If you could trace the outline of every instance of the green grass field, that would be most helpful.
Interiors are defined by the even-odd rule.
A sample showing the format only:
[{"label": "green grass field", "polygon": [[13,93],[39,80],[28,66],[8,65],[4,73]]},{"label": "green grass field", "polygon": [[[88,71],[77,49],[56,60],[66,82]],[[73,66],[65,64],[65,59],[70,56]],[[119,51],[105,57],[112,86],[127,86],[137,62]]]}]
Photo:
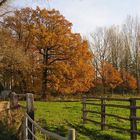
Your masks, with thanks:
[{"label": "green grass field", "polygon": [[[100,130],[100,126],[89,122],[88,123],[83,125],[81,117],[82,117],[82,106],[81,102],[35,102],[35,108],[37,109],[35,113],[35,118],[38,123],[44,128],[57,133],[63,136],[67,135],[68,128],[75,128],[76,130],[76,140],[129,140],[130,138],[129,134],[126,132],[121,131],[113,129],[107,129],[103,131]],[[107,123],[112,125],[117,126],[124,128],[128,128],[129,130],[129,121],[126,121],[119,119],[111,117],[107,117]],[[125,109],[114,108],[108,107],[107,109],[107,113],[117,114],[128,118],[130,113],[129,110]],[[92,114],[91,113],[87,116],[91,119],[98,121],[100,121],[100,115]],[[100,111],[100,107],[92,106],[88,106],[89,109],[93,110]],[[112,103],[128,105],[126,104],[128,103],[115,101],[116,102],[112,102]],[[140,116],[140,110],[137,114],[137,116]],[[140,129],[140,122],[138,125],[139,131]],[[140,140],[140,137],[138,137],[138,140]]]}]

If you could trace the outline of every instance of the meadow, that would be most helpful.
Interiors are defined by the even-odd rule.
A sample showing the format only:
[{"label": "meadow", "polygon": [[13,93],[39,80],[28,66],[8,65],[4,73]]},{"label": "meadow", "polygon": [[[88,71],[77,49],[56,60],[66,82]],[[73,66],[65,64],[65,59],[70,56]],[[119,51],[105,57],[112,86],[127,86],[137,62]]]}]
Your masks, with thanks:
[{"label": "meadow", "polygon": [[[57,133],[63,136],[66,136],[69,128],[75,128],[76,130],[76,140],[129,140],[130,138],[129,133],[113,129],[111,129],[107,128],[106,130],[102,131],[100,130],[100,126],[87,121],[86,125],[82,123],[82,118],[81,120],[82,114],[82,106],[81,102],[42,102],[36,101],[35,104],[36,111],[35,112],[35,120],[44,128]],[[128,128],[129,130],[129,121],[126,121],[119,119],[111,117],[107,117],[107,123],[112,125],[117,126],[124,128]],[[123,116],[127,118],[129,117],[129,110],[125,109],[123,109],[108,107],[107,109],[107,113],[117,114],[118,115]],[[91,114],[91,113],[87,116],[91,119],[98,121],[100,121],[100,115],[96,114]],[[92,106],[88,106],[89,109],[96,111],[100,111],[100,107]],[[127,105],[128,103],[117,101],[113,101],[113,103]],[[138,123],[138,128],[140,131],[140,123]],[[140,116],[140,111],[138,111],[137,116]],[[138,140],[140,140],[140,137],[138,137]],[[140,105],[140,103],[137,104]]]}]

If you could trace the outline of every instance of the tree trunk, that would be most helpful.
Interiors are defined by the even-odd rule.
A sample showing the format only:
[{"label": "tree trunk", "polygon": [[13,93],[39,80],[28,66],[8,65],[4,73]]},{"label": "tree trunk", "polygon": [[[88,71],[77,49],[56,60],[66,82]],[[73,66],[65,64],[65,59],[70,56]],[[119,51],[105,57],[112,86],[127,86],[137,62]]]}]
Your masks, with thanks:
[{"label": "tree trunk", "polygon": [[111,93],[113,96],[114,91],[113,93],[113,88],[111,86]]},{"label": "tree trunk", "polygon": [[105,95],[106,92],[106,88],[104,83],[103,85],[103,92]]},{"label": "tree trunk", "polygon": [[46,99],[47,91],[47,69],[45,68],[43,69],[42,80],[42,92],[41,90],[42,99]]},{"label": "tree trunk", "polygon": [[22,91],[21,89],[22,93],[26,93],[27,91],[27,84],[25,79],[23,79],[21,83],[21,87]]},{"label": "tree trunk", "polygon": [[48,90],[47,92],[48,88],[47,89],[48,78],[48,67],[47,69],[48,63],[48,51],[49,50],[45,49],[43,51],[44,56],[43,54],[43,65],[44,63],[42,74],[42,90],[41,91],[42,99],[46,99],[48,92],[47,94]]},{"label": "tree trunk", "polygon": [[104,95],[106,92],[106,86],[104,78],[102,78],[103,90]]}]

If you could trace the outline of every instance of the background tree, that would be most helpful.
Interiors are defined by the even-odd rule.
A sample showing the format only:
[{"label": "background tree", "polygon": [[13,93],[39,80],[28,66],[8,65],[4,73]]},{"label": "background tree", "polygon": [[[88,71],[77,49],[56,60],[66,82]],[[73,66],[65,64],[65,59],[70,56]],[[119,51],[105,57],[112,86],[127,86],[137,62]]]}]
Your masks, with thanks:
[{"label": "background tree", "polygon": [[100,74],[99,71],[100,66],[101,68],[101,63],[102,61],[106,61],[112,64],[117,70],[124,69],[129,73],[136,79],[137,87],[137,93],[139,93],[140,91],[140,45],[139,46],[140,38],[140,24],[139,19],[138,17],[134,18],[128,16],[124,24],[121,26],[114,26],[106,28],[102,28],[98,29],[95,33],[93,33],[91,37],[92,37],[91,45],[94,56],[95,57],[93,65],[95,66],[96,72],[97,81]]},{"label": "background tree", "polygon": [[137,82],[133,75],[132,75],[123,69],[120,70],[121,77],[123,81],[121,84],[121,85],[123,88],[123,93],[126,91],[131,90],[135,90],[137,87]]},{"label": "background tree", "polygon": [[100,70],[101,77],[103,86],[104,86],[104,94],[105,92],[105,87],[108,87],[109,85],[109,89],[110,87],[112,93],[113,93],[113,89],[122,83],[122,80],[119,72],[114,68],[112,64],[111,64],[106,61],[102,61],[101,67]]},{"label": "background tree", "polygon": [[[98,28],[95,33],[91,34],[91,36],[92,40],[90,44],[92,46],[90,46],[94,56],[93,65],[95,69],[95,78],[94,82],[95,86],[99,84],[96,83],[101,83],[100,80],[101,73],[100,72],[101,65],[102,61],[107,61],[109,56],[108,41],[107,35],[106,35],[107,33],[107,29],[105,28]],[[104,85],[103,87],[105,87]],[[104,90],[105,92],[105,89]]]},{"label": "background tree", "polygon": [[[8,89],[12,89],[18,85],[19,87],[20,88],[21,88],[20,84],[23,79],[22,78],[28,73],[29,75],[31,67],[30,66],[30,61],[28,56],[24,54],[23,54],[22,50],[22,46],[19,46],[16,42],[15,40],[7,30],[8,29],[2,28],[0,30],[0,35],[1,39],[0,44],[0,73],[1,77],[0,82],[3,84],[4,88]],[[21,89],[21,93],[23,90],[24,89]]]}]

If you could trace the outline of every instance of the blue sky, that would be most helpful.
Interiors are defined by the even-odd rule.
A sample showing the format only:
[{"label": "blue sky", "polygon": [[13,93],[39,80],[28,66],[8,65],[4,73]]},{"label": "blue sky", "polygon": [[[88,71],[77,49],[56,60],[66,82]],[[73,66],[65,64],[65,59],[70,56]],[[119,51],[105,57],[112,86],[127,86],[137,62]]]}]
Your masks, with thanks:
[{"label": "blue sky", "polygon": [[140,14],[140,0],[49,0],[49,4],[47,4],[46,0],[42,0],[42,2],[35,0],[27,0],[23,2],[17,2],[17,5],[15,5],[19,7],[24,6],[29,6],[36,7],[37,5],[41,7],[54,8],[59,10],[69,21],[73,23],[73,31],[76,32],[82,33],[83,35],[87,35],[92,32],[97,28],[95,27],[106,26],[115,25],[119,25],[123,23],[128,15],[134,16],[139,16]]}]

